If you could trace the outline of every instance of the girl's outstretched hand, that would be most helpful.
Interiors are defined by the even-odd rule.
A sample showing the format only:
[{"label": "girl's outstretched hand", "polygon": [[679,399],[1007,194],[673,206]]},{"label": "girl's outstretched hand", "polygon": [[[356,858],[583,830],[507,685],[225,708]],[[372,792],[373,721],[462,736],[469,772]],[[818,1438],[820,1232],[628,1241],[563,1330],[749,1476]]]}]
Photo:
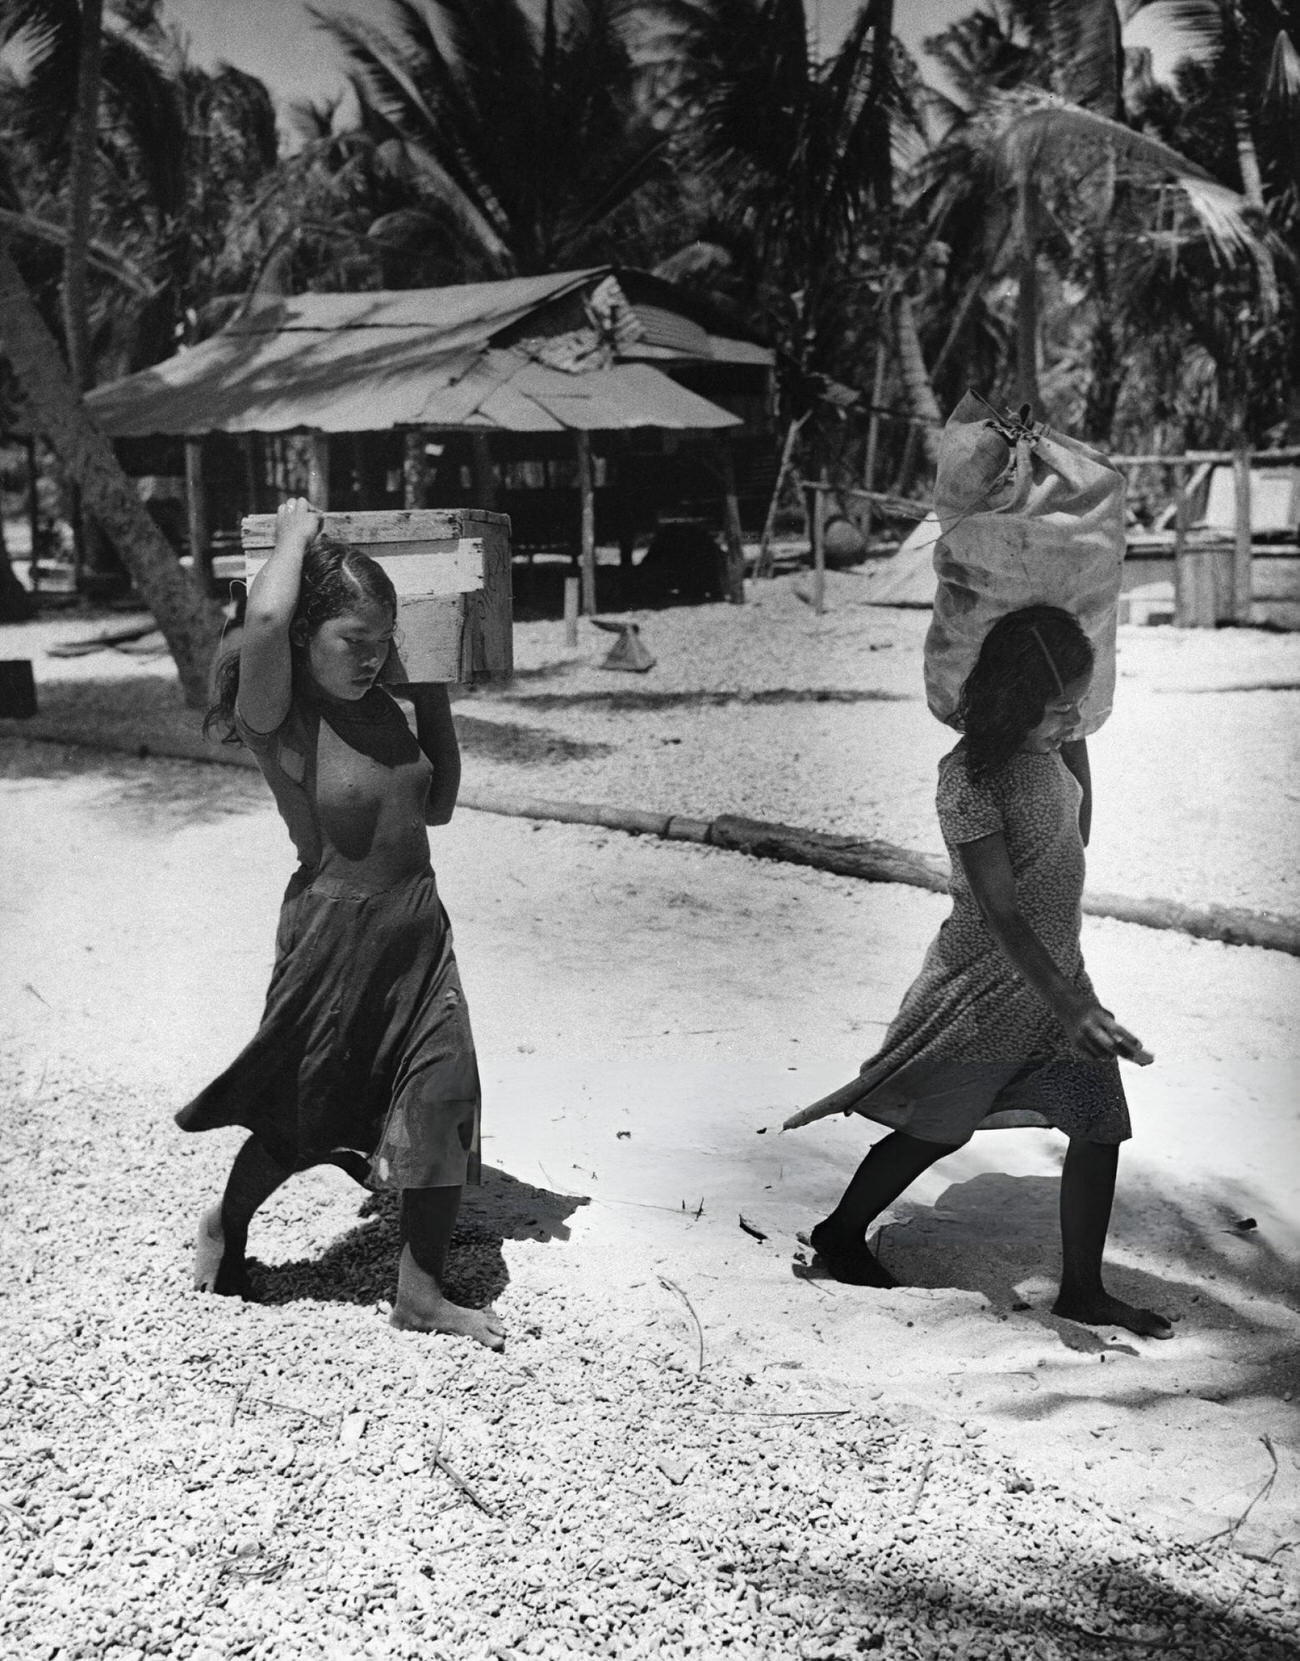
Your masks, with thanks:
[{"label": "girl's outstretched hand", "polygon": [[296,544],[304,550],[318,532],[323,524],[323,514],[305,498],[298,497],[288,499],[278,507],[276,517],[276,548],[286,548]]},{"label": "girl's outstretched hand", "polygon": [[1112,1014],[1093,1001],[1083,1003],[1063,1017],[1063,1023],[1075,1047],[1090,1059],[1124,1058],[1141,1065],[1147,1065],[1154,1059],[1135,1035],[1123,1027]]}]

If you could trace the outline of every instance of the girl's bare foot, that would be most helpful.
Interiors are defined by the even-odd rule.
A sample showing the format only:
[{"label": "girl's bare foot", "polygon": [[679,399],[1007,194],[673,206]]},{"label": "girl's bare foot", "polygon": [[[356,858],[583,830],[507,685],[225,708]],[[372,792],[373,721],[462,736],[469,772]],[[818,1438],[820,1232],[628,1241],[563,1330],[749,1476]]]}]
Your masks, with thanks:
[{"label": "girl's bare foot", "polygon": [[1173,1325],[1164,1317],[1156,1312],[1126,1303],[1103,1290],[1089,1295],[1066,1294],[1063,1290],[1052,1307],[1052,1314],[1083,1324],[1098,1326],[1109,1325],[1121,1327],[1140,1336],[1167,1340],[1173,1336]]},{"label": "girl's bare foot", "polygon": [[201,1214],[197,1231],[194,1267],[194,1286],[196,1290],[220,1295],[239,1296],[245,1301],[256,1301],[244,1258],[228,1252],[221,1220],[220,1204],[210,1207]]},{"label": "girl's bare foot", "polygon": [[844,1239],[833,1235],[824,1220],[811,1230],[808,1237],[809,1243],[824,1263],[832,1278],[843,1283],[885,1289],[893,1287],[898,1283],[881,1264],[862,1239]]},{"label": "girl's bare foot", "polygon": [[389,1323],[400,1330],[450,1333],[469,1337],[495,1351],[502,1351],[506,1345],[504,1324],[494,1311],[473,1309],[455,1304],[444,1296],[435,1279],[417,1266],[407,1245],[401,1254],[397,1295]]}]

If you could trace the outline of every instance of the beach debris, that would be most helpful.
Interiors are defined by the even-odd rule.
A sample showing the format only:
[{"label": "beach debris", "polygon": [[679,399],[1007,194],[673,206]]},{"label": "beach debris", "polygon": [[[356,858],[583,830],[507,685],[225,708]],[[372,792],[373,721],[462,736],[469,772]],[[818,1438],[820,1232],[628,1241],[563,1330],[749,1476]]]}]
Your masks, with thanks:
[{"label": "beach debris", "polygon": [[766,1233],[742,1214],[739,1214],[739,1227],[746,1233],[760,1242],[764,1242],[768,1237]]},{"label": "beach debris", "polygon": [[600,629],[617,634],[618,638],[600,664],[603,669],[628,671],[643,673],[654,667],[656,660],[641,639],[639,625],[634,622],[611,622],[591,617],[590,622]]},{"label": "beach debris", "polygon": [[697,1313],[687,1293],[674,1281],[660,1274],[657,1278],[662,1286],[680,1298],[685,1305],[695,1325],[698,1341],[698,1349],[696,1370],[697,1374],[703,1371],[704,1357],[704,1338],[703,1329]]}]

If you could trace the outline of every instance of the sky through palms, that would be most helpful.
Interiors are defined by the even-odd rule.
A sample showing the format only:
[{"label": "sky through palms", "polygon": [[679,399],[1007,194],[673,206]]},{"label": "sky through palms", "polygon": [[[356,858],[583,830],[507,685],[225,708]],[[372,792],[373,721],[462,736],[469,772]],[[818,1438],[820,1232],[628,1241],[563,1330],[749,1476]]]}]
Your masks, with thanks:
[{"label": "sky through palms", "polygon": [[[338,48],[313,26],[303,0],[164,0],[163,15],[189,35],[193,53],[200,65],[211,66],[223,58],[264,80],[280,104],[303,98],[321,99],[342,89],[342,59]],[[896,0],[895,27],[899,39],[920,57],[923,39],[972,9],[977,0]],[[806,10],[818,29],[823,52],[839,46],[858,7],[857,0],[806,0]],[[321,0],[322,7],[380,22],[386,9],[381,0]]]}]

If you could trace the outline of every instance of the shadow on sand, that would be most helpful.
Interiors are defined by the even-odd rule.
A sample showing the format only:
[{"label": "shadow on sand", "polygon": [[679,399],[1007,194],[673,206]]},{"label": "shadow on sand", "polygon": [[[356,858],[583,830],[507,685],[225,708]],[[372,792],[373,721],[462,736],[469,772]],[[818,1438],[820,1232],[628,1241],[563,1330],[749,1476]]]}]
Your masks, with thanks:
[{"label": "shadow on sand", "polygon": [[[1229,1378],[1197,1395],[1223,1402],[1258,1396],[1285,1397],[1300,1365],[1300,1314],[1295,1264],[1270,1240],[1268,1226],[1239,1227],[1266,1213],[1263,1202],[1242,1184],[1222,1179],[1212,1192],[1168,1192],[1136,1173],[1121,1173],[1107,1252],[1106,1283],[1118,1297],[1174,1318],[1178,1330],[1220,1337],[1239,1354]],[[1085,1326],[1050,1313],[1060,1267],[1057,1178],[984,1173],[946,1189],[932,1207],[900,1202],[872,1242],[880,1258],[902,1287],[972,1291],[986,1298],[991,1315],[1035,1323],[1066,1348],[1084,1354],[1142,1354],[1142,1343],[1118,1328]],[[1051,1411],[1053,1399],[1044,1394],[1026,1401],[1025,1409],[1038,1415]],[[1131,1404],[1140,1406],[1148,1393],[1138,1392]]]},{"label": "shadow on sand", "polygon": [[[1000,1594],[993,1574],[986,1595],[972,1594],[945,1582],[941,1564],[914,1565],[910,1574],[903,1572],[887,1532],[879,1541],[859,1541],[853,1558],[828,1573],[803,1560],[744,1553],[743,1573],[765,1602],[801,1593],[815,1600],[849,1600],[855,1608],[845,1624],[849,1645],[826,1643],[826,1661],[848,1654],[938,1654],[989,1657],[1085,1656],[1100,1661],[1157,1653],[1193,1661],[1198,1657],[1251,1657],[1253,1661],[1295,1661],[1294,1643],[1251,1613],[1220,1597],[1208,1586],[1204,1598],[1175,1588],[1154,1569],[1149,1574],[1134,1562],[1116,1563],[1101,1547],[1080,1539],[1057,1569],[1051,1607],[1024,1600],[1014,1587]],[[928,1571],[946,1627],[943,1648],[916,1650],[916,1583]],[[1024,1550],[1041,1554],[1042,1544],[1026,1538]]]},{"label": "shadow on sand", "polygon": [[[188,758],[157,755],[142,741],[144,755],[119,747],[111,734],[112,749],[4,731],[0,740],[16,738],[18,742],[0,742],[0,779],[56,781],[86,779],[109,787],[85,809],[132,828],[178,829],[188,825],[214,823],[232,815],[265,808],[269,799],[263,781],[252,765],[209,766]],[[235,759],[214,741],[209,759],[227,763]],[[149,733],[158,742],[156,728]],[[191,733],[187,741],[198,744]]]},{"label": "shadow on sand", "polygon": [[608,743],[576,740],[552,729],[517,723],[478,718],[462,713],[462,706],[456,706],[455,723],[461,746],[467,753],[493,761],[525,765],[561,763],[609,754],[615,746]]},{"label": "shadow on sand", "polygon": [[511,681],[488,694],[496,700],[540,710],[587,708],[615,712],[654,711],[679,708],[692,709],[719,707],[806,704],[915,703],[920,695],[879,689],[829,688],[768,688],[749,691],[723,691],[631,689],[613,683],[608,691],[552,692],[519,691]]},{"label": "shadow on sand", "polygon": [[[501,1295],[510,1281],[502,1247],[506,1240],[564,1241],[569,1238],[568,1218],[588,1200],[580,1195],[558,1194],[523,1182],[496,1168],[484,1166],[481,1187],[467,1187],[448,1256],[443,1288],[455,1302],[480,1309]],[[383,1192],[367,1195],[359,1210],[360,1223],[317,1256],[268,1267],[251,1259],[251,1277],[261,1302],[271,1305],[301,1301],[346,1302],[370,1306],[392,1297],[401,1247],[398,1195]]]}]

